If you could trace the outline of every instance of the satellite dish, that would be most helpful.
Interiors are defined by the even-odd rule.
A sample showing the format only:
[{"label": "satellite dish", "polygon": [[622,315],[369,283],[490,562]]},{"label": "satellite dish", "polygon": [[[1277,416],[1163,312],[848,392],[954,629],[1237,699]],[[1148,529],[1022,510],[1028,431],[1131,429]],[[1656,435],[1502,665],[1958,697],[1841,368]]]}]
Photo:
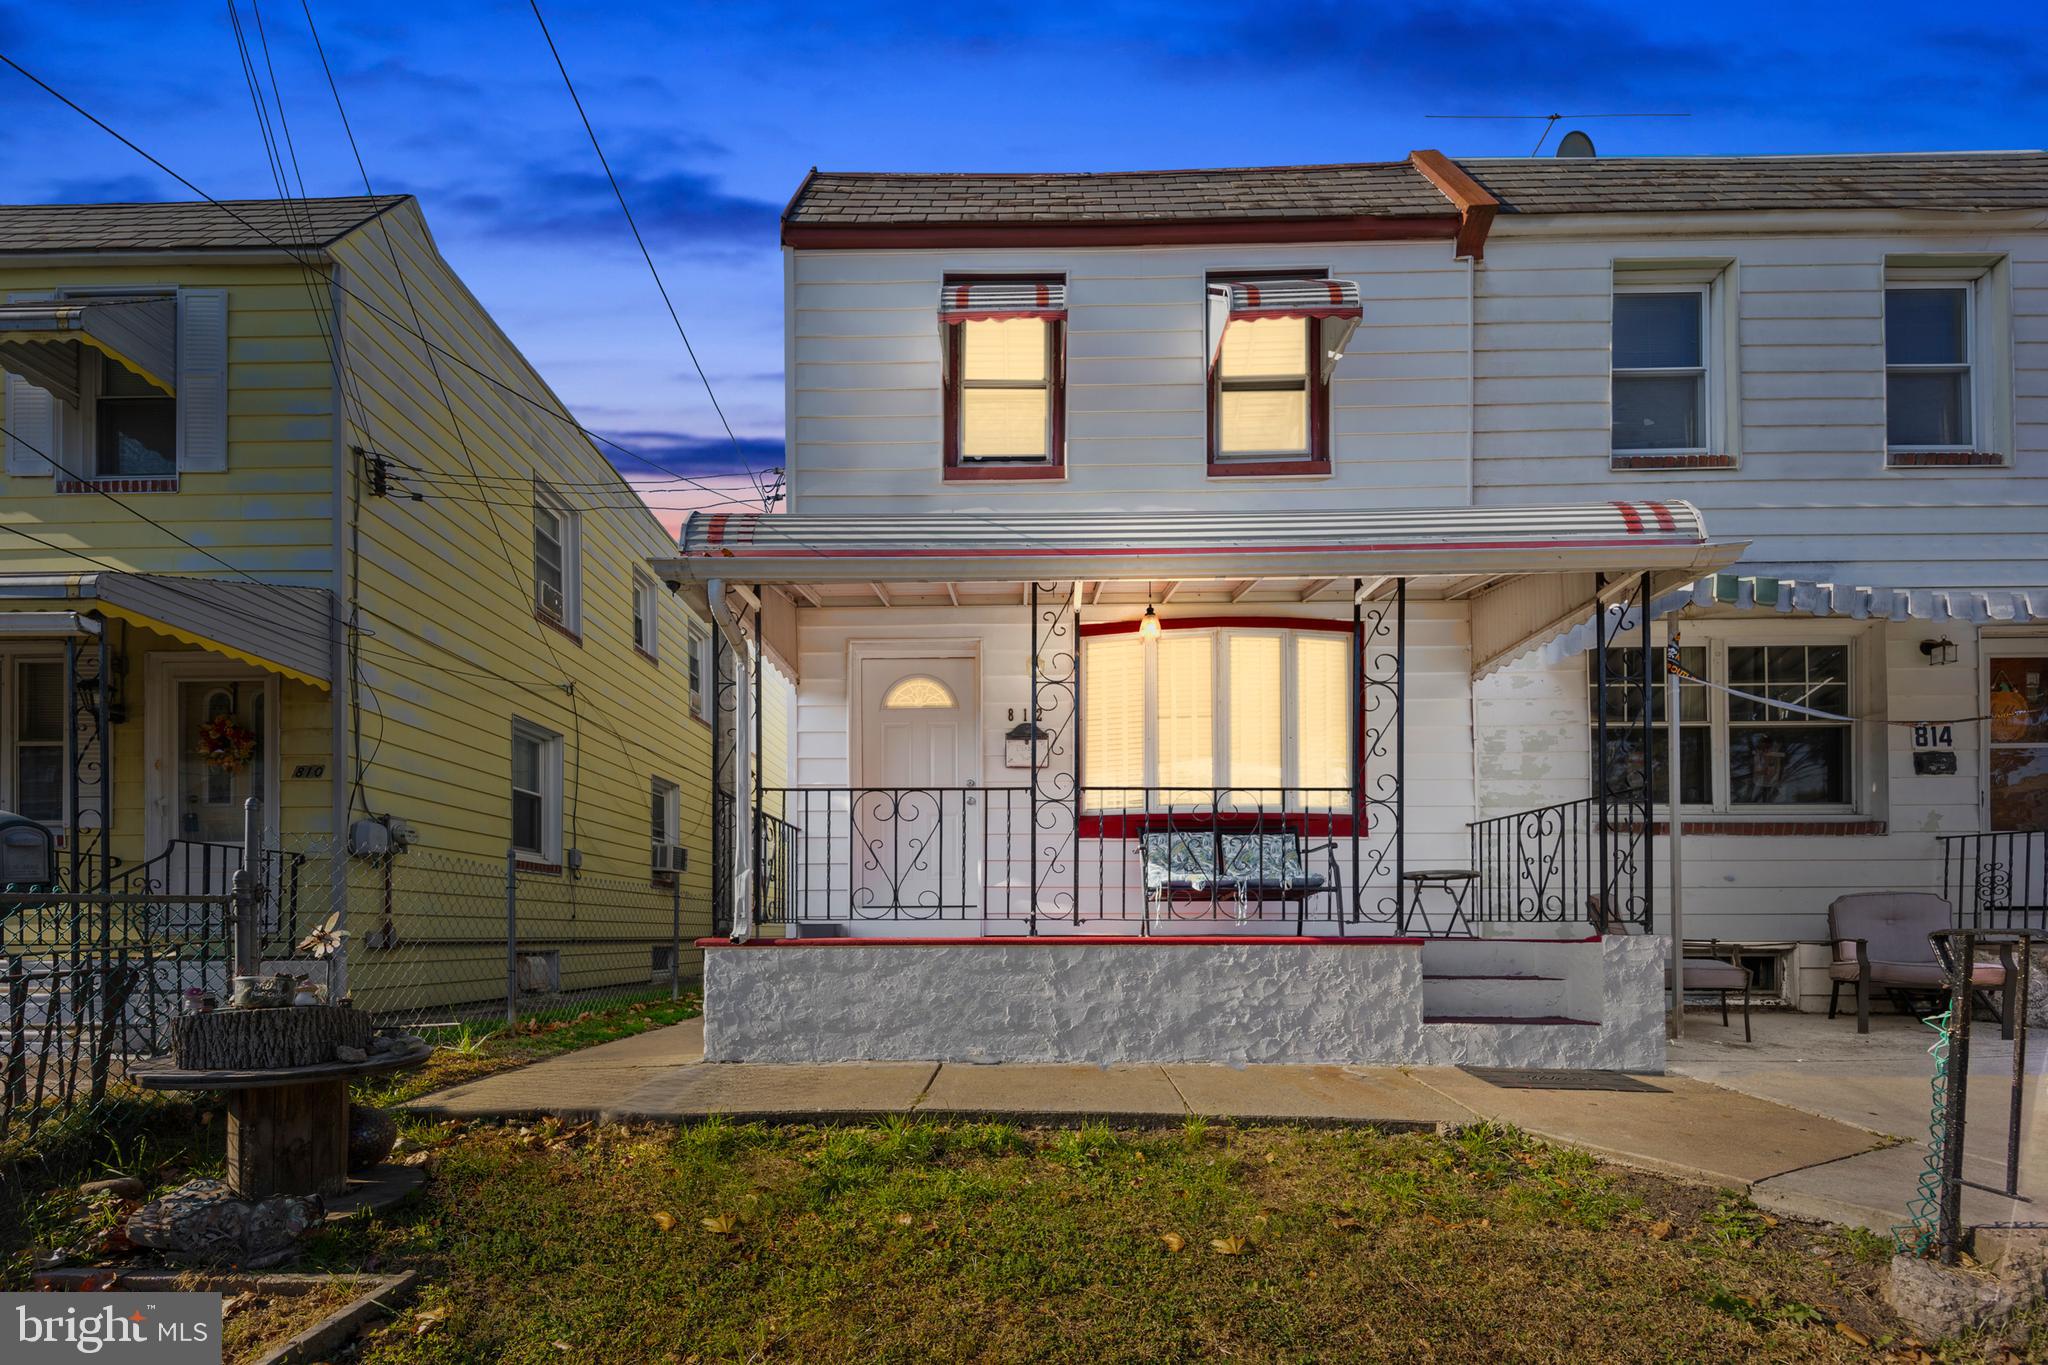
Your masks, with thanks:
[{"label": "satellite dish", "polygon": [[1571,130],[1561,140],[1555,154],[1559,158],[1571,157],[1594,158],[1596,154],[1593,142],[1587,134],[1578,130]]}]

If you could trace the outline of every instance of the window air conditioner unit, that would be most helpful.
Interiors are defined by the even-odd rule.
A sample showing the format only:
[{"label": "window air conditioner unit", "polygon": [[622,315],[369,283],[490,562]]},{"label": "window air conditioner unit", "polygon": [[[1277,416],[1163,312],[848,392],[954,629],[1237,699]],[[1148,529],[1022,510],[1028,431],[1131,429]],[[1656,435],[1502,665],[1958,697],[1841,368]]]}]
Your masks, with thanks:
[{"label": "window air conditioner unit", "polygon": [[657,873],[679,873],[687,870],[687,849],[680,845],[657,844],[652,847],[652,870]]},{"label": "window air conditioner unit", "polygon": [[542,611],[557,619],[563,619],[565,615],[565,603],[562,591],[553,585],[541,584],[539,588],[539,603]]}]

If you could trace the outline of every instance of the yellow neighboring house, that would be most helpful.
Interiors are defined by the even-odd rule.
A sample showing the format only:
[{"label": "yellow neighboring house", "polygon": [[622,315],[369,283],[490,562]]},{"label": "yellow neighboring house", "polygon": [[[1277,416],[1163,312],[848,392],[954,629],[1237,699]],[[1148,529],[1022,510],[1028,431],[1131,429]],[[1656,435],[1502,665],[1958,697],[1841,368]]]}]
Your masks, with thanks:
[{"label": "yellow neighboring house", "polygon": [[[391,875],[357,868],[503,869],[512,851],[522,889],[600,936],[616,928],[576,909],[599,886],[643,892],[631,903],[663,908],[680,880],[686,941],[709,928],[710,630],[646,569],[673,542],[437,251],[415,199],[396,198],[0,207],[0,368],[4,368],[5,465],[0,480],[0,806],[56,830],[72,885],[219,891],[238,862],[245,801],[261,801],[267,849],[372,854],[389,838],[400,853],[349,859],[353,981],[361,993],[377,949],[436,938],[445,952],[422,970],[436,980],[504,981],[500,907],[474,904],[461,934],[390,925]],[[568,989],[578,933],[557,925],[553,988]],[[769,752],[781,753],[783,709],[770,707]]]}]

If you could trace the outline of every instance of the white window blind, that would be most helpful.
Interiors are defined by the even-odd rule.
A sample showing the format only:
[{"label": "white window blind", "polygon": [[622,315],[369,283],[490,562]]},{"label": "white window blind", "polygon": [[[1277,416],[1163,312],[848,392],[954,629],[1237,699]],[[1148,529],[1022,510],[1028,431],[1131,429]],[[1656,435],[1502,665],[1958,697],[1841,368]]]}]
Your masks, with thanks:
[{"label": "white window blind", "polygon": [[[1135,636],[1115,636],[1090,641],[1084,675],[1083,742],[1087,758],[1087,782],[1091,787],[1137,789],[1146,785],[1145,664],[1143,642]],[[1124,794],[1110,791],[1094,794],[1099,804],[1126,805]]]},{"label": "white window blind", "polygon": [[1236,790],[1231,794],[1237,802],[1279,801],[1279,792],[1264,790],[1281,784],[1284,755],[1282,732],[1284,710],[1282,640],[1278,635],[1229,634],[1225,638],[1228,696],[1229,781]]},{"label": "white window blind", "polygon": [[1017,459],[1047,456],[1050,447],[1049,324],[1038,318],[1006,318],[963,322],[960,410],[960,454],[963,459]]},{"label": "white window blind", "polygon": [[[1302,635],[1296,637],[1295,718],[1296,783],[1305,788],[1349,789],[1352,779],[1349,728],[1350,641],[1341,637]],[[1346,805],[1334,792],[1330,797],[1314,796],[1307,798],[1313,804]]]},{"label": "white window blind", "polygon": [[1156,642],[1158,661],[1156,672],[1157,744],[1158,785],[1170,788],[1189,786],[1205,789],[1199,794],[1205,798],[1213,785],[1215,731],[1213,638],[1205,634],[1169,632]]}]

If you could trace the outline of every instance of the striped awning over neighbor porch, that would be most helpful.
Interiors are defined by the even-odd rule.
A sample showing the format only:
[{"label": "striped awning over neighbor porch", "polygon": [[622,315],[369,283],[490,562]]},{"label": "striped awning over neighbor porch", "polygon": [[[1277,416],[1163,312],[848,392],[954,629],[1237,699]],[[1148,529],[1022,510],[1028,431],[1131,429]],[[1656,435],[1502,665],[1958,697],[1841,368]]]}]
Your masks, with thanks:
[{"label": "striped awning over neighbor porch", "polygon": [[[1979,625],[2048,623],[2048,588],[1928,589],[1847,585],[1800,578],[1717,573],[1661,592],[1653,598],[1653,615],[1660,616],[1692,606],[1820,617],[1840,616],[1855,620],[1923,621],[1933,624],[1953,621]],[[1547,665],[1560,663],[1592,648],[1597,637],[1591,616],[1548,641],[1534,656]],[[1633,614],[1616,628],[1633,629]]]}]

